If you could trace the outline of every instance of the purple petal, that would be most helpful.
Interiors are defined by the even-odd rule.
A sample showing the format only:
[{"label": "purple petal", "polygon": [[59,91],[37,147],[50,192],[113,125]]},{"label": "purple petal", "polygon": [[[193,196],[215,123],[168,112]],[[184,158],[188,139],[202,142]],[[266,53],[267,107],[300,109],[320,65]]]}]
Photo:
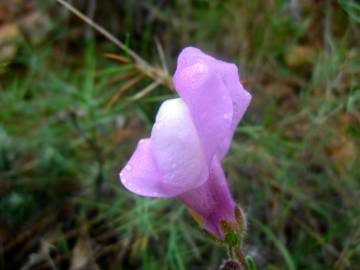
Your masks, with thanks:
[{"label": "purple petal", "polygon": [[210,174],[208,180],[201,186],[195,189],[180,195],[179,198],[185,204],[203,218],[205,228],[220,238],[224,238],[220,228],[220,221],[225,220],[229,222],[235,222],[235,206],[236,206],[228,187],[227,181],[220,163],[218,159],[215,157],[211,165]]},{"label": "purple petal", "polygon": [[178,59],[178,63],[176,72],[174,76],[174,85],[180,96],[186,103],[190,111],[194,123],[197,129],[204,151],[207,164],[210,164],[212,159],[218,151],[220,145],[226,138],[232,136],[231,128],[233,115],[232,101],[220,74],[217,69],[216,63],[214,59],[204,54],[200,50],[193,48],[187,48],[182,51]]},{"label": "purple petal", "polygon": [[208,168],[204,158],[203,150],[195,127],[192,121],[190,113],[184,101],[178,98],[166,101],[161,105],[156,118],[156,122],[153,127],[151,135],[151,139],[153,144],[153,151],[155,159],[164,181],[167,185],[177,189],[180,192],[195,188],[202,184],[208,178]]},{"label": "purple petal", "polygon": [[245,90],[240,81],[239,78],[238,70],[235,64],[228,63],[221,61],[217,61],[218,70],[221,75],[225,85],[231,97],[233,108],[233,115],[231,125],[231,136],[226,137],[222,143],[219,150],[217,155],[221,161],[228,151],[232,140],[232,138],[237,126],[242,118],[251,100],[251,95]]},{"label": "purple petal", "polygon": [[171,189],[164,184],[160,173],[155,162],[152,151],[152,144],[150,139],[143,139],[139,141],[139,142],[135,151],[127,164],[120,173],[120,178],[123,185],[130,191],[136,194],[144,196],[157,197],[174,197],[179,193],[172,189]]}]

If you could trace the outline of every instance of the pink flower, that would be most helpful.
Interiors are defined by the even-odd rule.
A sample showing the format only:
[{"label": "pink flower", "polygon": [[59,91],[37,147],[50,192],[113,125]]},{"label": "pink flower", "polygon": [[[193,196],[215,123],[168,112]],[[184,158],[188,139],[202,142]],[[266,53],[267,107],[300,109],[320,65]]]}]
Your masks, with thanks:
[{"label": "pink flower", "polygon": [[168,100],[162,103],[156,117],[155,123],[152,129],[150,138],[140,140],[135,151],[127,164],[120,174],[122,184],[130,191],[136,194],[144,196],[168,198],[175,197],[181,200],[203,224],[206,230],[223,240],[224,232],[221,223],[236,224],[236,205],[229,190],[226,178],[221,165],[221,161],[228,151],[236,128],[244,114],[251,100],[251,95],[245,90],[240,82],[236,65],[218,60],[195,48],[189,47],[183,50],[178,58],[177,67],[173,81],[180,98]]}]

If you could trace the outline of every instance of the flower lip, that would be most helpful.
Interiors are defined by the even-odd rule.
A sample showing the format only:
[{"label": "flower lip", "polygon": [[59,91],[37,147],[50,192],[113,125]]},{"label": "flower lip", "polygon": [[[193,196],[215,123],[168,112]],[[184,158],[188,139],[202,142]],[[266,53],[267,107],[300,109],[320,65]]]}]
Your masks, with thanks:
[{"label": "flower lip", "polygon": [[181,98],[183,98],[189,107],[194,122],[199,132],[199,136],[202,142],[208,165],[211,161],[215,154],[222,160],[228,151],[236,128],[247,108],[251,99],[251,95],[245,90],[240,81],[239,77],[238,70],[235,64],[225,62],[214,58],[193,47],[186,47],[179,55],[177,67],[174,77],[174,85]]},{"label": "flower lip", "polygon": [[159,197],[173,197],[179,194],[177,190],[165,185],[162,180],[162,176],[158,169],[153,154],[152,143],[150,139],[143,139],[139,141],[139,142],[134,152],[126,166],[122,169],[119,175],[122,183],[125,188],[134,193],[142,196]]},{"label": "flower lip", "polygon": [[180,98],[166,101],[162,104],[157,115],[155,123],[151,133],[151,138],[153,145],[153,153],[158,167],[163,177],[163,183],[179,190],[186,191],[192,189],[200,185],[207,179],[208,171],[204,158],[203,151],[198,135],[197,131],[192,121],[190,113],[186,105]]},{"label": "flower lip", "polygon": [[202,59],[198,57],[197,62],[196,62],[181,69],[177,70],[174,80],[174,84],[179,88],[185,87],[191,90],[198,88],[204,83],[205,83],[210,73],[211,69],[207,63]]}]

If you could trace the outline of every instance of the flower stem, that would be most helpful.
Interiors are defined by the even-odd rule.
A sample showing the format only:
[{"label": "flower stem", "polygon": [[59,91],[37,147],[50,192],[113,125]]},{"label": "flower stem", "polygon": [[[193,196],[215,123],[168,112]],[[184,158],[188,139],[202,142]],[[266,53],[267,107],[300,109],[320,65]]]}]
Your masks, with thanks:
[{"label": "flower stem", "polygon": [[235,254],[237,258],[245,270],[249,270],[249,268],[244,255],[241,249],[240,245],[239,244],[237,248],[235,248]]},{"label": "flower stem", "polygon": [[228,245],[227,248],[227,252],[228,258],[234,258],[235,257],[234,254],[234,247],[230,245]]}]

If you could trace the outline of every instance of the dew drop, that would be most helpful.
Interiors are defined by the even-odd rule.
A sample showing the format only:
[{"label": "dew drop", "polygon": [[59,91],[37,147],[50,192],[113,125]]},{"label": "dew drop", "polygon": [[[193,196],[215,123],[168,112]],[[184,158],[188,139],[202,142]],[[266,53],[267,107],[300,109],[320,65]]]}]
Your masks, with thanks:
[{"label": "dew drop", "polygon": [[125,168],[127,171],[131,171],[132,169],[132,165],[128,164]]},{"label": "dew drop", "polygon": [[239,110],[238,106],[236,102],[233,102],[233,109],[235,114],[236,114],[240,111]]},{"label": "dew drop", "polygon": [[223,116],[223,117],[225,120],[229,120],[230,119],[230,115],[227,113],[226,112]]}]

